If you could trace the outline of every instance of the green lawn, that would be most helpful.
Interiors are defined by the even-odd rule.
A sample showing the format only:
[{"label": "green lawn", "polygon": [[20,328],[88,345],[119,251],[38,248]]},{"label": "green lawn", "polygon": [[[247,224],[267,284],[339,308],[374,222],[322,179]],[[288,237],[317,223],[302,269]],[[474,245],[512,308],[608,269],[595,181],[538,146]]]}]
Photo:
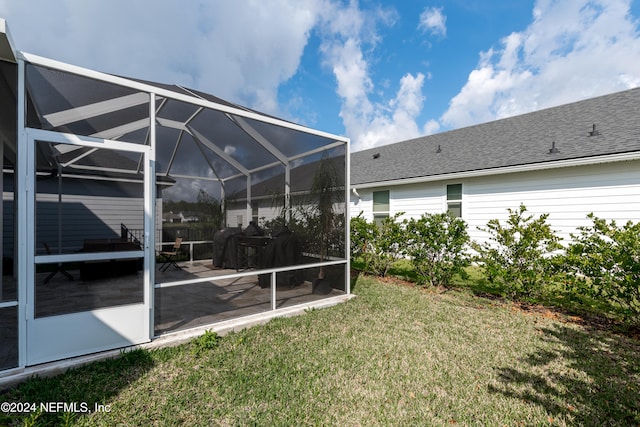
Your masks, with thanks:
[{"label": "green lawn", "polygon": [[65,425],[239,425],[282,426],[313,425],[360,426],[385,425],[414,426],[475,425],[492,426],[569,425],[640,425],[640,341],[564,320],[545,312],[523,311],[510,304],[457,291],[436,292],[392,284],[361,276],[353,289],[358,297],[336,307],[310,311],[298,317],[281,319],[217,339],[213,334],[179,347],[129,353],[120,358],[79,368],[52,379],[34,379],[1,396],[0,401],[39,402],[51,401],[101,403],[111,411],[87,415],[45,414],[0,419],[0,425]]}]

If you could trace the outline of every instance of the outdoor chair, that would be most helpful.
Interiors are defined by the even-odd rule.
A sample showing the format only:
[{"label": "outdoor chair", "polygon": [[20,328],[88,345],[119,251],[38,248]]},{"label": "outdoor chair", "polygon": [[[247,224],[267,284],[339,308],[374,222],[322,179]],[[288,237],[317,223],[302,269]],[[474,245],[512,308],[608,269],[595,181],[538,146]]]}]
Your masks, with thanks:
[{"label": "outdoor chair", "polygon": [[181,269],[181,267],[176,263],[176,259],[179,253],[179,250],[181,246],[182,241],[182,237],[177,237],[174,244],[172,250],[168,251],[161,251],[159,254],[161,258],[161,262],[163,262],[162,266],[160,267],[160,271],[164,272],[171,266],[177,269]]}]

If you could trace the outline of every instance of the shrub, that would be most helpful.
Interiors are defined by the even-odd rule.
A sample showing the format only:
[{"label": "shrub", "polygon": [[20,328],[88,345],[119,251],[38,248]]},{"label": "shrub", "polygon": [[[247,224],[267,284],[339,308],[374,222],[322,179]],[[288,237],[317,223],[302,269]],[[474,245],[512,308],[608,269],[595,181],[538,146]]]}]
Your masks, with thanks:
[{"label": "shrub", "polygon": [[534,296],[540,293],[545,283],[552,279],[554,274],[551,260],[553,252],[561,248],[559,240],[547,222],[548,214],[544,214],[535,220],[532,215],[525,215],[526,208],[522,203],[517,210],[508,209],[509,217],[504,225],[497,219],[490,220],[485,228],[478,227],[482,231],[488,232],[491,236],[489,241],[482,244],[475,242],[471,245],[478,253],[477,260],[484,269],[487,277],[490,281],[497,282],[504,286],[507,296],[514,297],[522,295],[527,296]]},{"label": "shrub", "polygon": [[457,273],[464,274],[464,268],[469,262],[464,252],[469,242],[469,238],[465,222],[459,218],[455,218],[448,213],[439,214],[424,214],[418,219],[411,219],[406,225],[406,233],[407,237],[405,253],[410,257],[418,278],[419,283],[434,286],[448,285],[452,276]]},{"label": "shrub", "polygon": [[376,233],[375,224],[369,222],[363,217],[363,213],[361,211],[357,217],[350,218],[350,239],[351,259],[354,260],[358,258],[364,258],[365,254],[370,250],[372,244]]},{"label": "shrub", "polygon": [[623,226],[617,226],[614,220],[610,222],[596,217],[592,213],[587,216],[593,222],[592,226],[579,227],[580,234],[576,235],[571,234],[573,241],[567,249],[564,259],[565,268],[571,273],[570,279],[593,295],[618,304],[623,308],[628,321],[635,323],[640,323],[640,223],[633,224],[630,220]]},{"label": "shrub", "polygon": [[385,277],[393,264],[404,256],[402,243],[405,237],[403,226],[404,222],[399,222],[398,219],[404,212],[399,212],[393,216],[384,218],[379,226],[372,222],[373,234],[372,243],[364,257],[369,267],[374,274]]},{"label": "shrub", "polygon": [[369,222],[364,219],[361,212],[357,217],[351,219],[350,231],[351,233],[351,244],[352,258],[361,258],[364,262],[367,270],[376,275],[385,277],[392,265],[403,256],[401,243],[404,239],[403,222],[399,222],[397,218],[403,214],[402,212],[390,217],[384,218],[379,226],[373,222]]}]

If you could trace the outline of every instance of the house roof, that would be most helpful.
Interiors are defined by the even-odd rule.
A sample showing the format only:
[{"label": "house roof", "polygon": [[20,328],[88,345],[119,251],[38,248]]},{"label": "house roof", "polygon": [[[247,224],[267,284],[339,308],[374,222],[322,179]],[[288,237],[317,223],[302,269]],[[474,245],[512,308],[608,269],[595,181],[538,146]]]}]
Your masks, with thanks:
[{"label": "house roof", "polygon": [[[313,186],[314,177],[320,166],[323,159],[319,159],[309,163],[305,163],[291,169],[290,174],[290,191],[291,195],[302,194],[309,192]],[[251,198],[256,199],[283,196],[285,177],[283,172],[265,179],[254,183],[251,188]],[[333,157],[329,157],[324,160],[328,162],[328,166],[330,170],[335,172],[335,182],[340,183],[345,183],[345,157],[340,152]],[[246,190],[241,190],[229,198],[238,201],[242,201],[246,200]]]},{"label": "house roof", "polygon": [[[527,165],[540,165],[546,167],[562,164],[569,160],[589,158],[625,153],[640,152],[640,88],[633,89],[517,116],[396,143],[351,154],[351,186],[383,184],[388,181],[435,178],[463,172],[490,170]],[[551,150],[554,143],[557,150]]]}]

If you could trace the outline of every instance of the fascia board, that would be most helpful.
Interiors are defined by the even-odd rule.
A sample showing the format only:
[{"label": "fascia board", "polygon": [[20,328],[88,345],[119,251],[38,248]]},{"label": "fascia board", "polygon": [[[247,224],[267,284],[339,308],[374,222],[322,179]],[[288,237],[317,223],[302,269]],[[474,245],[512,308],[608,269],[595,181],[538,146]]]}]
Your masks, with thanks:
[{"label": "fascia board", "polygon": [[600,156],[576,159],[561,160],[541,163],[477,170],[411,178],[371,182],[359,184],[351,184],[349,188],[356,189],[373,188],[421,183],[470,178],[513,173],[554,169],[561,168],[599,164],[635,160],[640,160],[640,152],[632,152],[630,153],[625,153]]}]

